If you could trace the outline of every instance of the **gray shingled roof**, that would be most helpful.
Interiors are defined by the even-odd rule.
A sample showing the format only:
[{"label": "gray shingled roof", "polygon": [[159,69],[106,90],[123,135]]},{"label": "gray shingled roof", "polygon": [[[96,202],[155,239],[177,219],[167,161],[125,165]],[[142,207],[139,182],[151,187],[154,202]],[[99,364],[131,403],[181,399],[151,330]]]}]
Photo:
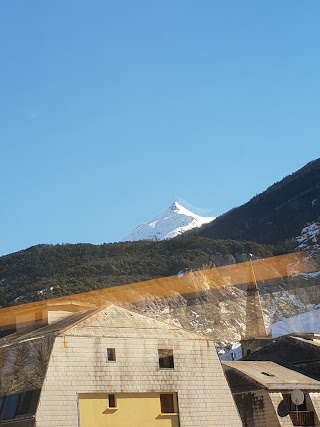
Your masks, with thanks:
[{"label": "gray shingled roof", "polygon": [[268,389],[277,390],[281,390],[286,389],[291,390],[295,389],[310,390],[320,390],[320,382],[309,377],[284,367],[273,362],[265,361],[235,361],[231,362],[222,362],[224,369],[230,368],[235,370],[257,382]]}]

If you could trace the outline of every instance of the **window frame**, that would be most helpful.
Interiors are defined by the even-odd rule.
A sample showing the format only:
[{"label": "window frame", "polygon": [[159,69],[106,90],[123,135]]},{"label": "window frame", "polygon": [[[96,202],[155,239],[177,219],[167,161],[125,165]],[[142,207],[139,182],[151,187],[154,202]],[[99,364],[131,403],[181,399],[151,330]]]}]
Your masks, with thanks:
[{"label": "window frame", "polygon": [[[166,416],[173,415],[177,415],[177,400],[176,393],[172,392],[170,392],[165,393],[160,393],[160,398],[159,396],[160,404],[160,414]],[[164,411],[164,408],[167,402],[163,402],[163,396],[170,396],[172,400],[172,407],[173,411]]]},{"label": "window frame", "polygon": [[[116,362],[116,352],[115,348],[107,348],[107,355],[106,359],[108,363],[112,363]],[[111,358],[108,357],[111,356]]]},{"label": "window frame", "polygon": [[160,350],[158,347],[158,362],[159,370],[173,370],[175,369],[175,365],[173,349],[165,349],[161,348]]},{"label": "window frame", "polygon": [[[116,394],[114,393],[108,393],[108,409],[113,410],[118,409],[117,405],[117,401]],[[113,396],[114,406],[110,406],[110,396]]]},{"label": "window frame", "polygon": [[[27,418],[31,416],[35,415],[38,402],[39,401],[40,391],[38,388],[33,390],[29,390],[25,392],[11,395],[0,396],[0,426],[4,422],[13,420],[17,420]],[[10,401],[15,400],[13,399],[17,399],[15,403],[14,412],[14,417],[7,417],[8,406]]]}]

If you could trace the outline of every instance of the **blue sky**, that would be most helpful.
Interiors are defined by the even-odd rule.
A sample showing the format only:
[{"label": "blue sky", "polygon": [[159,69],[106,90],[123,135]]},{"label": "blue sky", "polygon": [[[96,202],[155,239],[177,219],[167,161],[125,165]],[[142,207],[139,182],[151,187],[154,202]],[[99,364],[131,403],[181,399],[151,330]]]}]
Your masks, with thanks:
[{"label": "blue sky", "polygon": [[1,45],[0,90],[0,169],[1,189],[0,254],[10,253],[39,243],[116,242],[141,223],[151,219],[177,200],[198,214],[217,216],[246,201],[272,184],[319,156],[319,109],[320,90],[319,19],[320,3],[315,0],[304,2],[292,0],[245,1],[133,0],[55,0],[1,0],[0,5],[0,41]]}]

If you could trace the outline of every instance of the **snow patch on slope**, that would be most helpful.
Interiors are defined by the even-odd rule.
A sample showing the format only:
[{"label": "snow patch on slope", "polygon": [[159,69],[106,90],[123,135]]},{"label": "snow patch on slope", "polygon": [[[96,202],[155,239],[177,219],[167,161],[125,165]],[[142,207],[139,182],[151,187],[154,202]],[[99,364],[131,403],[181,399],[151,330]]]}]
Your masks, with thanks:
[{"label": "snow patch on slope", "polygon": [[297,249],[304,250],[311,250],[315,251],[320,249],[320,244],[319,246],[318,242],[320,238],[320,223],[315,222],[310,225],[303,228],[300,236],[297,237],[296,240],[299,244],[297,248]]},{"label": "snow patch on slope", "polygon": [[177,202],[174,202],[166,211],[159,215],[149,222],[139,226],[129,235],[125,237],[122,241],[156,240],[164,240],[173,238],[191,229],[201,227],[202,225],[213,221],[216,217],[202,217],[195,214],[185,208]]},{"label": "snow patch on slope", "polygon": [[320,333],[320,305],[314,307],[318,309],[308,312],[299,314],[275,323],[271,326],[272,334],[273,338],[281,336],[292,333]]}]

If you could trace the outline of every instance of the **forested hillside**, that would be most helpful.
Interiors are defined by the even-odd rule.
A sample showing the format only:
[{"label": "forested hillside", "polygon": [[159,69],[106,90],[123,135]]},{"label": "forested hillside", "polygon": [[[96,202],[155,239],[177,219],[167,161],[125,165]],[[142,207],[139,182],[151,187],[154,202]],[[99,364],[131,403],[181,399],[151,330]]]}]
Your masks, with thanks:
[{"label": "forested hillside", "polygon": [[4,306],[82,292],[173,275],[184,269],[199,269],[205,266],[219,266],[245,261],[247,253],[252,253],[259,257],[265,257],[291,252],[297,245],[293,238],[300,235],[302,228],[311,222],[315,222],[320,217],[320,159],[308,164],[300,170],[277,183],[244,205],[228,212],[207,225],[171,240],[157,241],[143,241],[96,245],[86,244],[40,245],[12,254],[0,257],[0,306]]},{"label": "forested hillside", "polygon": [[247,260],[245,254],[252,253],[259,257],[267,257],[277,254],[287,252],[287,247],[276,248],[270,245],[261,245],[250,242],[226,241],[216,241],[199,237],[181,237],[171,240],[156,242],[146,241],[96,245],[87,244],[43,245],[35,246],[23,251],[0,257],[0,306],[4,306],[82,292],[161,277],[174,275],[185,269],[196,269],[211,265],[217,266],[230,264]]},{"label": "forested hillside", "polygon": [[249,202],[226,213],[210,223],[190,232],[191,234],[214,239],[224,239],[247,240],[263,243],[269,243],[274,244],[298,236],[305,225],[318,220],[320,215],[320,158],[309,163],[301,169],[270,187],[264,192],[250,200]]}]

